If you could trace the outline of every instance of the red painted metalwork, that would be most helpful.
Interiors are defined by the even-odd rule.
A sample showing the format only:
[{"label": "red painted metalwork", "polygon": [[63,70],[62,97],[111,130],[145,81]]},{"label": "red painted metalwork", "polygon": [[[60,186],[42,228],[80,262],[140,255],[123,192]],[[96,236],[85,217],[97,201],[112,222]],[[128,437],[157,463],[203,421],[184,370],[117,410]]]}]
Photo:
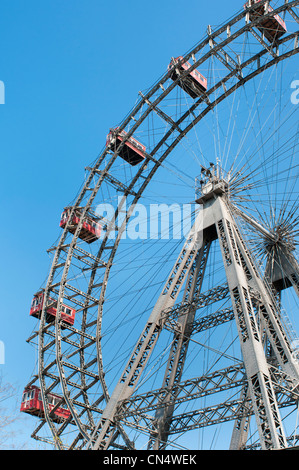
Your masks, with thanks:
[{"label": "red painted metalwork", "polygon": [[[32,385],[25,388],[23,394],[20,411],[42,418],[45,416],[44,408],[39,387]],[[54,411],[52,417],[53,421],[58,423],[65,420],[70,417],[70,412],[64,405],[60,404]],[[47,398],[49,405],[49,411],[51,412],[61,400],[60,396],[52,393],[48,393]]]},{"label": "red painted metalwork", "polygon": [[[207,88],[207,80],[197,69],[193,69],[195,70],[190,71],[188,75],[181,79],[178,84],[194,99],[199,96],[206,92]],[[191,68],[191,64],[188,61],[182,62],[184,57],[180,56],[176,58],[173,58],[168,67],[169,75],[172,80],[176,80],[180,75],[180,74]]]},{"label": "red painted metalwork", "polygon": [[[86,216],[79,234],[79,238],[90,244],[100,238],[102,229],[102,225],[97,221],[90,216]],[[80,221],[81,215],[81,208],[76,208],[71,220],[68,226],[68,231],[74,234]],[[72,211],[72,207],[66,207],[62,213],[60,223],[60,227],[64,228],[69,220]]]},{"label": "red painted metalwork", "polygon": [[[118,151],[118,155],[133,166],[134,166],[140,163],[144,160],[145,156],[146,147],[131,136],[126,140],[124,145],[122,149]],[[120,131],[118,127],[114,128],[116,129],[111,129],[107,137],[106,141],[106,145],[114,147],[115,152],[120,143],[125,139],[127,135],[126,131],[122,130]]]},{"label": "red painted metalwork", "polygon": [[[274,15],[266,18],[262,21],[256,26],[257,28],[265,37],[271,43],[278,39],[287,32],[286,24],[282,18],[278,15]],[[251,0],[251,3],[249,0],[244,6],[244,10],[254,5],[257,7],[254,10],[250,12],[249,17],[251,21],[253,21],[260,17],[264,16],[266,13],[266,5],[264,4],[258,5],[261,0]],[[268,13],[273,12],[273,9],[269,4],[268,9]]]},{"label": "red painted metalwork", "polygon": [[[37,318],[40,318],[43,307],[44,301],[44,291],[36,293],[32,301],[30,312],[30,315]],[[73,325],[75,320],[76,310],[67,305],[62,304],[61,309],[61,318],[63,322]],[[49,322],[53,321],[53,318],[56,317],[57,309],[57,302],[54,298],[49,298],[47,302],[46,315],[46,321]]]}]

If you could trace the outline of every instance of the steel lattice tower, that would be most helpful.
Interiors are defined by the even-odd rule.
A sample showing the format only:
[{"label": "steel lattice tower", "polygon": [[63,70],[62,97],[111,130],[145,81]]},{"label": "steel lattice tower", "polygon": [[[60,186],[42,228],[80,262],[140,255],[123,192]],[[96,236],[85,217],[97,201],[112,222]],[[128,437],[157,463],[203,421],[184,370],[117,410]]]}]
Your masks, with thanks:
[{"label": "steel lattice tower", "polygon": [[[200,297],[203,278],[211,243],[216,241],[220,244],[227,281],[227,289],[231,298],[233,315],[237,325],[244,362],[244,372],[241,395],[236,414],[236,423],[231,444],[232,449],[241,448],[250,416],[254,414],[257,422],[262,449],[278,449],[287,447],[275,391],[287,380],[289,390],[296,401],[298,395],[299,365],[295,359],[286,334],[280,320],[281,315],[271,279],[267,281],[260,276],[232,213],[228,196],[230,187],[225,180],[219,178],[219,169],[213,166],[206,171],[207,176],[202,186],[202,193],[198,201],[203,207],[185,244],[119,381],[108,403],[96,432],[92,445],[94,449],[108,449],[117,429],[117,422],[138,415],[142,418],[144,402],[150,397],[131,397],[162,330],[171,322],[171,326],[174,330],[174,339],[168,360],[162,388],[157,394],[155,418],[151,425],[152,430],[149,448],[164,449],[170,432],[175,433],[175,425],[172,419],[174,407],[181,386],[180,381],[194,322],[196,298]],[[213,378],[218,375],[223,381],[228,380],[229,374],[238,372],[238,368],[213,372]],[[271,344],[272,356],[277,366],[274,370],[270,367],[266,345],[267,341]],[[183,305],[180,309],[173,310],[179,291],[184,288]],[[231,404],[219,403],[218,407],[224,415]],[[215,293],[211,292],[206,298],[207,302],[213,302]],[[291,277],[297,277],[299,272],[292,270]],[[196,419],[196,412],[193,417],[188,415],[188,419]],[[221,324],[223,319],[220,313],[218,320]],[[199,381],[210,380],[202,377]],[[184,421],[185,417],[181,415],[180,420]],[[285,271],[289,272],[287,263]]]}]

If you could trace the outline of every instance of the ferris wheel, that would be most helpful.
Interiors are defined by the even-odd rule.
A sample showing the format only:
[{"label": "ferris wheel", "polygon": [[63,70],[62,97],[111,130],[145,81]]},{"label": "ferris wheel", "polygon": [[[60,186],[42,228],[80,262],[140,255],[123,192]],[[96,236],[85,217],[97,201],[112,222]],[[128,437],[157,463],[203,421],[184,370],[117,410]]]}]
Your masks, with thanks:
[{"label": "ferris wheel", "polygon": [[53,258],[47,282],[34,296],[30,312],[37,325],[28,341],[38,348],[38,369],[25,388],[20,410],[37,416],[39,422],[32,437],[61,449],[176,449],[249,448],[276,449],[294,446],[298,443],[299,343],[296,334],[299,268],[296,260],[298,209],[298,107],[294,98],[298,47],[299,0],[285,1],[249,0],[231,19],[214,30],[210,25],[201,41],[183,56],[174,55],[165,66],[165,74],[148,90],[139,93],[136,105],[118,126],[109,123],[103,150],[97,159],[85,169],[86,177],[77,197],[62,210],[60,239],[48,250]]}]

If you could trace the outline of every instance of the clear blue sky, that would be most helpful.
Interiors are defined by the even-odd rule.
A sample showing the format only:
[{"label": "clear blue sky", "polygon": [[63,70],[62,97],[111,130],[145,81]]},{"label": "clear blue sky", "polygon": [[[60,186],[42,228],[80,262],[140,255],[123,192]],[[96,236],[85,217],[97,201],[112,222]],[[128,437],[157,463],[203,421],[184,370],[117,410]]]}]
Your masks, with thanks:
[{"label": "clear blue sky", "polygon": [[0,79],[5,83],[5,105],[0,105],[1,205],[2,209],[0,238],[1,254],[1,316],[0,339],[5,345],[5,364],[0,366],[0,374],[20,388],[20,394],[34,368],[34,351],[25,341],[32,331],[33,325],[28,315],[32,296],[44,281],[49,270],[49,259],[46,251],[59,235],[59,217],[62,209],[75,195],[84,178],[84,167],[94,160],[104,145],[109,128],[121,121],[134,104],[139,90],[147,89],[164,73],[171,57],[183,54],[202,38],[208,24],[218,25],[242,8],[243,0],[205,2],[196,0],[185,2],[174,0],[116,0],[110,3],[99,0],[3,0],[0,9],[0,34],[1,38]]}]

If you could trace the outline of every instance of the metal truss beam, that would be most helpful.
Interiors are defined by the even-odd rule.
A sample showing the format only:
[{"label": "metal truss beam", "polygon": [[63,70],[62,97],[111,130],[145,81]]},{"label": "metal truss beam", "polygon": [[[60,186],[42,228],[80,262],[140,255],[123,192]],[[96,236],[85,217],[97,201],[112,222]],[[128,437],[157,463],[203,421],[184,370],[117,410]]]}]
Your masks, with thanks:
[{"label": "metal truss beam", "polygon": [[[212,314],[207,315],[194,321],[192,327],[192,335],[193,335],[218,326],[230,321],[234,320],[234,313],[233,309],[228,307],[229,308],[222,309]],[[165,324],[165,328],[170,331],[174,331],[181,332],[181,325],[177,321],[173,320],[172,321],[168,319]]]},{"label": "metal truss beam", "polygon": [[[251,400],[248,394],[248,383],[244,374],[245,370],[242,362],[236,365],[183,383],[178,386],[182,395],[177,396],[175,404],[177,406],[188,401],[191,401],[210,394],[215,394],[222,391],[238,387],[243,387],[243,393],[239,399],[216,404],[216,405],[173,416],[169,431],[170,435],[178,434],[182,432],[186,432],[190,430],[235,420],[240,423],[254,415],[254,412]],[[155,418],[147,414],[156,409],[158,397],[170,391],[161,389],[147,394],[138,395],[130,399],[123,402],[117,417],[124,424],[136,428],[136,427],[144,432],[152,428],[152,434],[158,435],[158,430],[155,426]],[[281,408],[292,406],[296,406],[299,398],[299,390],[294,390],[293,385],[293,378],[288,376],[278,369],[270,366],[270,372],[273,383],[274,390],[278,397],[278,406]]]},{"label": "metal truss beam", "polygon": [[224,369],[216,371],[206,375],[175,384],[175,387],[165,387],[139,395],[134,395],[130,398],[122,402],[118,412],[118,418],[132,416],[136,416],[148,413],[154,410],[165,407],[165,405],[175,404],[176,405],[205,396],[239,386],[243,384],[245,371],[243,362]]},{"label": "metal truss beam", "polygon": [[[215,38],[212,37],[212,30],[210,24],[208,27],[208,36],[210,37],[209,42],[210,48],[212,52],[218,60],[226,66],[230,72],[233,72],[241,81],[243,78],[243,73],[241,67],[241,63],[239,55],[238,58],[238,63],[222,48],[217,45]],[[216,45],[217,46],[218,46],[217,50],[218,51],[214,51]]]},{"label": "metal truss beam", "polygon": [[187,301],[181,303],[173,306],[172,308],[166,309],[163,313],[165,317],[167,322],[177,318],[182,315],[186,314],[191,308],[199,309],[210,305],[221,300],[228,298],[229,294],[229,288],[227,284],[225,284],[212,288],[205,292],[195,295],[191,302]]},{"label": "metal truss beam", "polygon": [[[121,420],[124,417],[142,416],[161,407],[165,406],[165,398],[168,397],[168,404],[175,403],[176,407],[180,404],[237,387],[242,386],[247,383],[245,368],[243,362],[241,362],[226,368],[212,372],[203,376],[187,380],[178,384],[172,389],[165,387],[142,394],[138,395],[134,395],[130,398],[121,402],[117,414],[117,418]],[[274,387],[276,393],[288,397],[293,402],[299,399],[299,389],[294,389],[293,384],[293,378],[273,366],[269,366],[271,377]]]},{"label": "metal truss beam", "polygon": [[113,187],[117,189],[117,191],[123,192],[126,195],[130,194],[131,195],[135,196],[138,194],[131,189],[130,189],[120,181],[113,176],[109,173],[101,170],[94,170],[93,168],[87,167],[86,166],[86,170],[90,171],[94,171],[101,176],[102,174],[104,177],[105,181],[109,182]]}]

